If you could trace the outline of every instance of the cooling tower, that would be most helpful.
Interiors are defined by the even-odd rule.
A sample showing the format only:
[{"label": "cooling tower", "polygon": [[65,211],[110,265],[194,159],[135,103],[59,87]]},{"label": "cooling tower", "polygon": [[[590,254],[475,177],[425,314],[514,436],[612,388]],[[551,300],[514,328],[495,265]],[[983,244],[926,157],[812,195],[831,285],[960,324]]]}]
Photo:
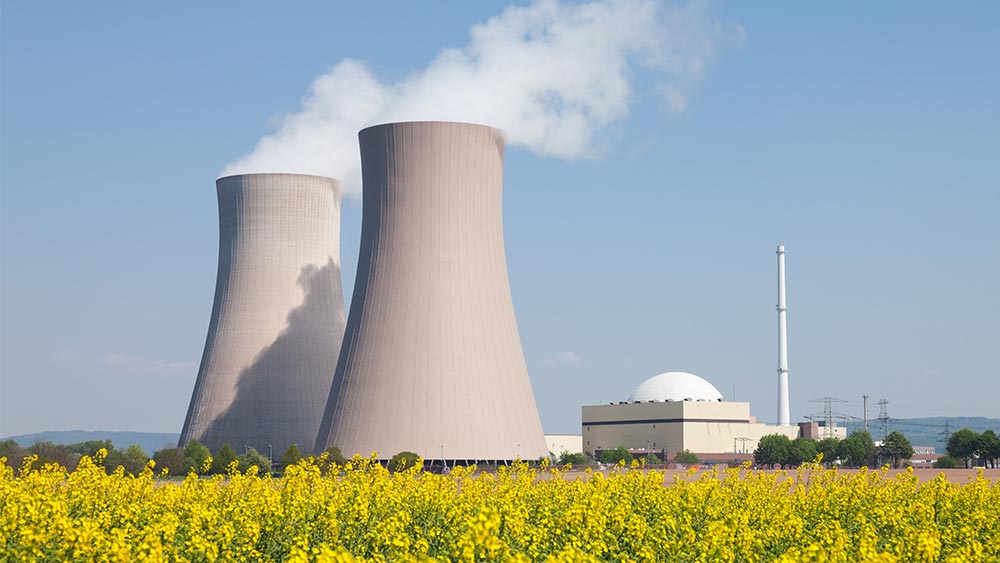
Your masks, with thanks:
[{"label": "cooling tower", "polygon": [[363,221],[359,263],[346,336],[316,446],[317,452],[336,445],[345,455],[378,453],[383,460],[401,451],[413,451],[427,460],[466,461],[498,461],[539,458],[547,452],[516,325],[507,272],[503,240],[502,207],[503,135],[496,129],[480,125],[440,122],[409,122],[373,126],[359,132],[363,175]]},{"label": "cooling tower", "polygon": [[214,451],[227,442],[241,454],[247,446],[278,456],[292,443],[308,452],[314,445],[339,354],[345,326],[339,255],[341,192],[335,179],[295,174],[247,174],[217,179],[220,226],[219,261],[215,299],[205,348],[179,445],[183,446],[194,438]]}]

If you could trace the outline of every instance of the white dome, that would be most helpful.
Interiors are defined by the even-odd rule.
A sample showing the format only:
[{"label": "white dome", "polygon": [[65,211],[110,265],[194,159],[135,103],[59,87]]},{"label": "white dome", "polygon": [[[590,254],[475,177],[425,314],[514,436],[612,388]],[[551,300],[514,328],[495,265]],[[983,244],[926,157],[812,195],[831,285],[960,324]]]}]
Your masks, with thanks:
[{"label": "white dome", "polygon": [[696,375],[685,372],[667,372],[655,376],[648,379],[635,388],[627,400],[631,402],[668,401],[723,401],[723,395],[708,381]]}]

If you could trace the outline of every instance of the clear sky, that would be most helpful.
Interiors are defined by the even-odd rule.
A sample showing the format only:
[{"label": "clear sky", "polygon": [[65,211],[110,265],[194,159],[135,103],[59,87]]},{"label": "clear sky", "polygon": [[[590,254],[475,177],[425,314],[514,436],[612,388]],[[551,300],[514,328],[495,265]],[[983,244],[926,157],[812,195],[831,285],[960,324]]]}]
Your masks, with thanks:
[{"label": "clear sky", "polygon": [[[861,395],[888,399],[891,416],[1000,415],[1000,4],[911,2],[783,3],[718,2],[706,5],[712,19],[742,30],[743,40],[722,45],[687,90],[684,112],[667,112],[652,83],[637,68],[628,115],[597,131],[594,154],[582,159],[544,158],[516,146],[506,153],[505,224],[508,266],[520,332],[544,428],[549,433],[579,433],[580,405],[623,400],[639,382],[662,371],[687,370],[711,380],[728,397],[751,402],[753,415],[768,422],[776,418],[775,246],[787,246],[790,390],[793,421],[823,409],[813,399],[829,395],[847,400],[836,409],[861,417]],[[444,48],[467,45],[470,27],[503,11],[503,2],[98,3],[26,2],[2,3],[2,348],[0,352],[0,435],[75,428],[180,432],[204,344],[214,292],[218,238],[214,179],[274,128],[273,117],[297,111],[313,79],[346,57],[363,61],[380,80],[394,82],[420,70]],[[342,252],[345,298],[352,294],[360,226],[360,203],[349,199],[344,207]]]}]

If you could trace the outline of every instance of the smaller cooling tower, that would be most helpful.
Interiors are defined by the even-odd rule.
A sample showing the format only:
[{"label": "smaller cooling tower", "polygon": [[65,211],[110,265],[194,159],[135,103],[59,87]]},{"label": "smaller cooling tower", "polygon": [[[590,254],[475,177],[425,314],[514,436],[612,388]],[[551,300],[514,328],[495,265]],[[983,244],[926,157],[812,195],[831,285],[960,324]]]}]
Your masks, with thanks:
[{"label": "smaller cooling tower", "polygon": [[217,179],[220,226],[219,261],[215,299],[205,348],[180,441],[182,447],[195,438],[215,452],[226,442],[241,453],[247,446],[279,456],[292,443],[307,452],[313,447],[336,366],[345,326],[339,251],[341,193],[337,182],[330,178],[293,174],[246,174]]},{"label": "smaller cooling tower", "polygon": [[473,124],[438,122],[408,122],[374,126],[359,132],[363,174],[363,219],[360,254],[348,329],[316,448],[340,447],[345,455],[378,453],[384,460],[401,451],[413,451],[428,460],[460,461],[500,461],[537,458],[547,451],[518,334],[507,273],[503,239],[502,211],[503,135],[494,128]]}]

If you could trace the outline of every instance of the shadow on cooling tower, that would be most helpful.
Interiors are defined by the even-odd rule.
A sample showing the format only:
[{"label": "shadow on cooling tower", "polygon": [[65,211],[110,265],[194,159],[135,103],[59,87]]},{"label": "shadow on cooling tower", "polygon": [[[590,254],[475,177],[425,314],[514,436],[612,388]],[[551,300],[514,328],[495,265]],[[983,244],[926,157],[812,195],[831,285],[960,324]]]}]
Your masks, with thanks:
[{"label": "shadow on cooling tower", "polygon": [[[329,353],[330,347],[340,343],[343,337],[343,323],[330,323],[329,315],[342,309],[337,301],[341,293],[341,275],[339,265],[332,260],[322,267],[308,266],[301,271],[298,282],[305,294],[302,304],[289,312],[286,327],[273,343],[262,349],[249,367],[238,375],[236,395],[230,406],[209,425],[202,436],[205,443],[228,443],[241,454],[248,445],[267,456],[269,443],[275,447],[273,457],[279,459],[285,447],[294,443],[304,452],[311,451],[329,392],[328,385],[319,392],[314,391],[322,381],[329,381],[336,359],[330,364],[316,360]],[[334,335],[322,332],[324,326],[340,326]]]}]

